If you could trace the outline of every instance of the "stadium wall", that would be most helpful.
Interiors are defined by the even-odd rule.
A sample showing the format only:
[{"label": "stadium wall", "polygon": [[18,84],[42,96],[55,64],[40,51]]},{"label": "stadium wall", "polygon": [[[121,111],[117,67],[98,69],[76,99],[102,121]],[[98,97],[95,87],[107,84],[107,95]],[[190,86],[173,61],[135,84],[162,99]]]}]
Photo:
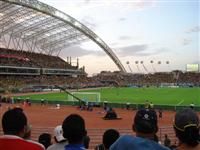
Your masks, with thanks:
[{"label": "stadium wall", "polygon": [[[189,107],[190,106],[178,105],[154,105],[154,109],[158,109],[167,110],[175,111],[179,110],[183,108]],[[45,104],[50,104],[54,105],[58,104],[63,105],[78,106],[81,104],[77,101],[60,101],[56,100],[50,101],[45,100]],[[113,108],[122,108],[126,109],[126,103],[108,103],[108,107],[109,106]],[[144,108],[144,104],[130,104],[130,109],[136,110],[142,108]],[[30,100],[32,99],[28,100],[32,103],[34,103],[41,104],[41,100]],[[96,106],[102,107],[104,106],[104,102],[98,102],[98,105]],[[200,111],[200,106],[194,106],[194,110],[196,111]],[[15,98],[14,101],[16,103],[20,103],[23,101]]]}]

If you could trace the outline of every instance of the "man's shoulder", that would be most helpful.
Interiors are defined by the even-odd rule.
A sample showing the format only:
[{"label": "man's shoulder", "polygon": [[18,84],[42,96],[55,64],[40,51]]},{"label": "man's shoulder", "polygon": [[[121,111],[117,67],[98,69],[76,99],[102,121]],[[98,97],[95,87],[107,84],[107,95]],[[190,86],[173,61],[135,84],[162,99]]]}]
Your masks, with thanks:
[{"label": "man's shoulder", "polygon": [[64,149],[65,145],[69,144],[68,143],[67,141],[65,142],[60,143],[56,143],[52,145],[51,145],[46,149],[48,150],[57,150]]},{"label": "man's shoulder", "polygon": [[132,143],[130,142],[139,143],[137,142],[141,143],[141,141],[146,141],[146,139],[135,136],[129,135],[125,135],[121,136],[118,140],[118,141],[123,142]]},{"label": "man's shoulder", "polygon": [[[59,146],[58,147],[58,143],[54,143],[56,144],[51,145],[46,149],[48,150],[57,150]],[[64,146],[63,147],[64,149]]]},{"label": "man's shoulder", "polygon": [[41,150],[39,149],[43,150],[45,149],[43,145],[35,141],[31,140],[26,140],[27,144],[31,145],[29,146],[35,146],[33,147],[38,148],[38,150]]},{"label": "man's shoulder", "polygon": [[153,141],[151,141],[155,143],[153,145],[155,146],[152,146],[156,149],[154,150],[168,150],[170,149],[166,147]]},{"label": "man's shoulder", "polygon": [[132,145],[135,145],[135,140],[137,140],[136,137],[129,135],[122,135],[124,136],[120,136],[120,137],[115,143],[111,145],[110,150],[130,150],[133,148],[131,147],[135,147]]},{"label": "man's shoulder", "polygon": [[111,150],[124,150],[141,149],[158,150],[169,150],[169,149],[151,140],[146,139],[144,138],[136,137],[129,135],[123,135],[125,136],[121,136],[111,147]]},{"label": "man's shoulder", "polygon": [[8,149],[12,148],[19,149],[26,149],[28,148],[30,150],[44,150],[44,147],[40,144],[36,142],[31,141],[27,141],[19,137],[10,135],[3,135],[5,136],[1,136],[0,139],[0,144],[1,142],[0,147],[2,146],[7,147],[8,147]]},{"label": "man's shoulder", "polygon": [[128,143],[132,141],[135,141],[136,139],[137,138],[131,135],[123,135],[121,136],[120,137],[117,141],[120,142],[128,142]]},{"label": "man's shoulder", "polygon": [[65,146],[65,150],[87,150],[85,149],[83,144],[68,144],[66,145]]}]

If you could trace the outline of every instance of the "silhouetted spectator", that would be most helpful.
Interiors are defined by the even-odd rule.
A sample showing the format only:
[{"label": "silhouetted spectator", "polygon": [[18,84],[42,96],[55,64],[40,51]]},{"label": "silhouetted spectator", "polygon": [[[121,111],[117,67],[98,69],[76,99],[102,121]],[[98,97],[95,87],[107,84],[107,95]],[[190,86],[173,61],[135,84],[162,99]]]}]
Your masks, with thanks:
[{"label": "silhouetted spectator", "polygon": [[85,122],[83,118],[79,115],[75,114],[71,114],[66,118],[65,119],[62,125],[63,131],[63,136],[67,139],[68,139],[69,144],[65,146],[65,150],[81,150],[85,149],[83,142],[84,135],[85,137],[86,135]]},{"label": "silhouetted spectator", "polygon": [[186,108],[176,113],[175,118],[174,127],[176,135],[179,140],[179,144],[178,149],[183,150],[199,150],[200,148],[199,139],[200,135],[199,132],[200,128],[200,124],[198,116],[191,108]]},{"label": "silhouetted spectator", "polygon": [[15,109],[11,109],[5,112],[2,118],[2,126],[4,134],[4,135],[0,137],[0,150],[44,150],[44,147],[40,144],[36,142],[28,141],[24,140],[23,138],[25,134],[25,129],[27,125],[27,119],[21,108],[13,108]]},{"label": "silhouetted spectator", "polygon": [[167,134],[165,134],[164,144],[166,147],[170,147],[171,145],[171,140],[169,139]]},{"label": "silhouetted spectator", "polygon": [[132,149],[141,150],[167,150],[169,149],[161,145],[154,141],[155,139],[155,134],[156,134],[158,129],[157,122],[157,116],[155,111],[151,109],[142,109],[138,111],[137,111],[136,115],[134,119],[134,122],[132,126],[133,129],[136,133],[136,137],[130,135],[126,135],[122,136],[112,145],[111,144],[110,150],[134,150]]},{"label": "silhouetted spectator", "polygon": [[58,126],[54,129],[54,136],[55,144],[52,145],[47,148],[47,150],[62,150],[63,149],[64,150],[64,146],[68,144],[68,143],[67,139],[63,137],[63,133],[62,126],[60,125]]},{"label": "silhouetted spectator", "polygon": [[45,149],[46,149],[52,144],[51,139],[51,134],[47,133],[43,133],[39,136],[38,141],[38,142],[44,145]]},{"label": "silhouetted spectator", "polygon": [[104,143],[105,150],[108,150],[113,143],[118,139],[120,135],[118,131],[114,129],[109,129],[105,131],[103,135],[103,145]]}]

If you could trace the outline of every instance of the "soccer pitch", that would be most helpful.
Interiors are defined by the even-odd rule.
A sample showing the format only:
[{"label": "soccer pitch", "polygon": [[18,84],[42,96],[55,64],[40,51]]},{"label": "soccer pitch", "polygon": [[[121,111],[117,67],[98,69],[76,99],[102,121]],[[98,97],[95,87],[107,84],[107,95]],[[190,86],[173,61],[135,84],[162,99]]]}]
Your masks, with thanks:
[{"label": "soccer pitch", "polygon": [[[157,88],[153,87],[145,88],[134,88],[128,87],[130,88],[102,88],[89,90],[79,91],[80,92],[99,92],[101,95],[101,101],[105,101],[119,103],[125,103],[127,102],[135,104],[143,104],[147,99],[149,102],[153,102],[153,104],[164,105],[188,105],[192,103],[193,102],[196,106],[200,106],[200,88]],[[66,101],[68,100],[68,96],[65,92],[57,93],[41,94],[37,94],[22,96],[17,96],[14,98],[19,98],[24,99],[28,98],[32,100],[40,100],[42,99],[50,101]]]}]

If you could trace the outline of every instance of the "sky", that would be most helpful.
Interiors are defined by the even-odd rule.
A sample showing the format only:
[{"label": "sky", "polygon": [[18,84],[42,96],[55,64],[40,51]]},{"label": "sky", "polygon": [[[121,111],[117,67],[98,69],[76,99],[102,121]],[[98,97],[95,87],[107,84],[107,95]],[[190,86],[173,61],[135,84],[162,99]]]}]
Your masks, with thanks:
[{"label": "sky", "polygon": [[[143,73],[163,71],[180,70],[186,71],[186,64],[200,64],[199,34],[200,32],[200,13],[199,9],[200,5],[200,0],[121,0],[39,0],[60,10],[76,19],[88,27],[102,39],[114,52],[118,57],[124,66],[127,72],[138,73],[138,72]],[[74,45],[65,49],[61,52],[60,56],[65,59],[70,55],[74,61],[79,57],[80,66],[85,66],[86,72],[90,75],[98,73],[104,70],[107,71],[114,71],[119,70],[107,54],[93,42],[89,41],[78,45]],[[136,62],[140,62],[137,65]],[[142,60],[143,64],[140,63]]]}]

